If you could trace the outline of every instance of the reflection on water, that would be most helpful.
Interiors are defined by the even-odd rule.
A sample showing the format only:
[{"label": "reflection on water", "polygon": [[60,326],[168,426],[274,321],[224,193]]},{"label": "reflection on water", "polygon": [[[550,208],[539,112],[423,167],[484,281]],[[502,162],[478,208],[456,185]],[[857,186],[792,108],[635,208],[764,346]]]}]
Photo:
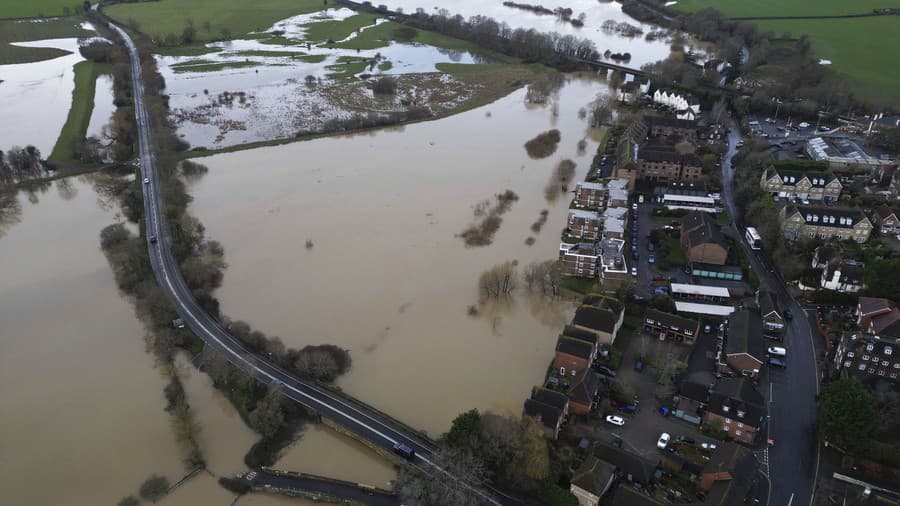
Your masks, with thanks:
[{"label": "reflection on water", "polygon": [[113,220],[113,213],[98,207],[91,186],[71,178],[54,191],[42,193],[39,204],[31,204],[24,192],[17,197],[22,219],[0,239],[0,323],[0,400],[0,426],[4,435],[0,448],[0,486],[4,504],[59,504],[92,506],[113,503],[135,491],[151,472],[179,478],[184,472],[180,451],[171,430],[162,392],[165,382],[145,351],[143,326],[135,318],[130,303],[120,297],[106,260],[98,248],[99,231]]},{"label": "reflection on water", "polygon": [[[555,98],[556,106],[524,106],[524,89],[490,105],[443,120],[407,126],[400,134],[388,131],[315,140],[205,158],[211,173],[193,186],[193,211],[206,226],[210,237],[223,242],[230,266],[218,294],[225,314],[248,322],[294,346],[327,342],[351,349],[354,367],[339,383],[344,390],[433,435],[446,430],[455,414],[471,408],[505,407],[517,412],[532,385],[541,381],[562,323],[573,313],[571,301],[538,301],[521,293],[510,302],[483,309],[478,317],[467,316],[467,306],[477,303],[479,274],[497,263],[517,259],[520,265],[555,258],[568,199],[547,205],[543,188],[559,161],[569,157],[577,163],[576,177],[583,177],[596,146],[595,133],[577,113],[607,87],[593,80],[572,79]],[[456,235],[471,222],[473,205],[508,188],[519,194],[490,247],[466,249]],[[554,123],[563,136],[557,154],[542,160],[529,159],[522,144]],[[523,242],[543,208],[549,209],[548,223],[530,248]],[[579,155],[576,144],[583,138],[589,143],[586,152]],[[307,238],[314,241],[313,249],[303,247]]]},{"label": "reflection on water", "polygon": [[100,138],[103,132],[103,127],[109,124],[111,117],[115,110],[113,86],[113,79],[111,75],[107,74],[102,74],[97,77],[94,101],[94,106],[86,135],[87,137],[94,136]]}]

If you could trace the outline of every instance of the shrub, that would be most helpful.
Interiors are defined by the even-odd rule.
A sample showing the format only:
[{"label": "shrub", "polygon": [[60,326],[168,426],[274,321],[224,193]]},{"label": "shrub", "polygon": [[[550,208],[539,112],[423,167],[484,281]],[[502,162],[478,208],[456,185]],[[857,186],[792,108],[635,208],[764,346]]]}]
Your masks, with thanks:
[{"label": "shrub", "polygon": [[530,157],[539,159],[548,157],[556,151],[557,146],[561,139],[561,135],[559,130],[553,129],[538,135],[534,138],[525,143],[525,147],[527,152]]},{"label": "shrub", "polygon": [[398,86],[396,79],[388,76],[382,76],[373,83],[372,88],[373,93],[377,95],[396,95]]},{"label": "shrub", "polygon": [[157,475],[152,475],[140,485],[139,494],[142,498],[155,502],[165,496],[169,488],[169,483],[167,478]]}]

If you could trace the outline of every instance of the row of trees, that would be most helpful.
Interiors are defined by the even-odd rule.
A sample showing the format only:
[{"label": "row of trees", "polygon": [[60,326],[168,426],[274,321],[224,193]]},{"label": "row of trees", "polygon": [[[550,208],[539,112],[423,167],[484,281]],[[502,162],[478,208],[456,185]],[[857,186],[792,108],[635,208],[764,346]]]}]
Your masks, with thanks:
[{"label": "row of trees", "polygon": [[31,179],[39,178],[47,176],[49,167],[42,162],[40,150],[31,145],[29,145],[24,148],[18,147],[13,147],[5,152],[0,149],[0,187],[13,185],[17,183]]}]

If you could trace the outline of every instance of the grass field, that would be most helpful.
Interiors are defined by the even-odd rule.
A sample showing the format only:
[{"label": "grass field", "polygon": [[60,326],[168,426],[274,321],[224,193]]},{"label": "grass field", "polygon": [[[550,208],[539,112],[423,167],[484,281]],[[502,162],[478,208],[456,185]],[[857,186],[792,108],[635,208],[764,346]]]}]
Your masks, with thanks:
[{"label": "grass field", "polygon": [[2,0],[0,3],[0,19],[39,17],[67,16],[74,12],[75,7],[83,3],[76,0]]},{"label": "grass field", "polygon": [[74,70],[75,88],[74,86],[72,105],[57,142],[49,158],[52,160],[65,162],[72,161],[72,146],[85,138],[93,110],[97,76],[110,71],[110,66],[106,64],[99,64],[89,60],[85,60],[76,64]]},{"label": "grass field", "polygon": [[96,33],[80,28],[81,20],[74,18],[59,18],[38,22],[33,22],[9,20],[0,20],[0,65],[41,61],[65,55],[66,51],[53,48],[28,48],[10,45],[9,42],[20,42],[59,38],[80,37],[95,35]]},{"label": "grass field", "polygon": [[[127,23],[131,18],[139,24],[139,31],[152,37],[163,36],[172,33],[179,36],[187,24],[188,20],[192,20],[196,29],[196,41],[205,41],[221,38],[225,29],[231,38],[240,37],[250,32],[265,30],[278,21],[295,15],[317,11],[326,7],[321,0],[256,0],[252,1],[240,0],[161,0],[152,2],[129,3],[112,5],[104,8],[105,14],[122,23]],[[209,23],[209,31],[203,27],[205,22]]]},{"label": "grass field", "polygon": [[873,9],[889,7],[900,8],[900,0],[751,0],[679,0],[672,7],[684,11],[691,12],[708,7],[712,7],[731,17],[772,16],[831,15],[855,14],[872,12]]},{"label": "grass field", "polygon": [[357,29],[374,24],[378,16],[368,13],[360,13],[343,20],[334,20],[318,22],[307,25],[306,30],[306,40],[312,42],[317,42],[331,40],[341,40],[353,34]]}]

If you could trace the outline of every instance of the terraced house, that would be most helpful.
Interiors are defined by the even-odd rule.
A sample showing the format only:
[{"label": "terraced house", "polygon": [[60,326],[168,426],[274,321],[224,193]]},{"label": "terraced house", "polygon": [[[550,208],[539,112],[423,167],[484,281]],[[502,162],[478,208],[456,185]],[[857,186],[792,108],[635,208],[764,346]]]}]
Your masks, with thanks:
[{"label": "terraced house", "polygon": [[697,180],[702,178],[702,162],[695,154],[679,154],[674,149],[670,150],[657,149],[656,145],[653,147],[640,147],[637,154],[638,164],[638,177],[656,181]]},{"label": "terraced house", "polygon": [[780,215],[781,225],[785,237],[790,240],[809,238],[851,240],[861,243],[867,242],[873,229],[873,225],[859,209],[837,209],[826,207],[798,206],[789,205],[781,208]]},{"label": "terraced house", "polygon": [[802,200],[833,202],[838,200],[842,191],[843,187],[839,180],[831,173],[810,171],[805,172],[799,171],[780,170],[770,167],[762,173],[760,184],[762,189],[770,193],[773,197],[784,198],[794,198]]}]

